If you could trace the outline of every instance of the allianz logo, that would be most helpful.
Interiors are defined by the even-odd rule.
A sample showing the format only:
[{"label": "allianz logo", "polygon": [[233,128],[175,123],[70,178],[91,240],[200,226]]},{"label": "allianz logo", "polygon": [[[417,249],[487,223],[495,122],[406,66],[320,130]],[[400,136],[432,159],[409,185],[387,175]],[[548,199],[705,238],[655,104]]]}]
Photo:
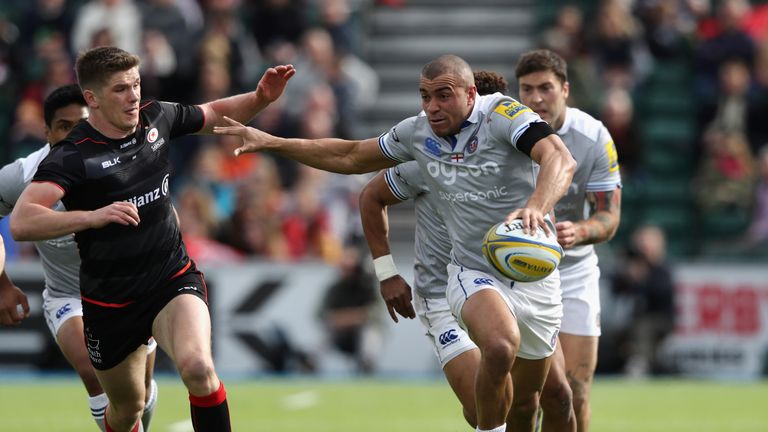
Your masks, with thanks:
[{"label": "allianz logo", "polygon": [[479,177],[497,174],[501,171],[498,164],[491,161],[478,165],[460,166],[444,163],[437,161],[431,161],[427,163],[427,172],[434,178],[441,179],[443,184],[448,185],[452,185],[456,182],[458,178],[473,177]]},{"label": "allianz logo", "polygon": [[169,174],[166,174],[163,179],[160,186],[141,195],[134,196],[125,200],[132,203],[138,208],[155,201],[159,199],[168,195],[169,183]]}]

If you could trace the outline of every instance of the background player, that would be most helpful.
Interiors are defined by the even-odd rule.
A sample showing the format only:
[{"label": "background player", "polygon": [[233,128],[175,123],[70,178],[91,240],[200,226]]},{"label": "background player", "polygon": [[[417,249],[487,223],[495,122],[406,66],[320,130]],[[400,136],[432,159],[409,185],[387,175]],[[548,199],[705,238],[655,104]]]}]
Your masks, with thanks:
[{"label": "background player", "polygon": [[[81,287],[88,352],[96,373],[110,400],[105,416],[106,431],[141,431],[138,420],[143,408],[144,343],[151,334],[175,364],[190,395],[192,424],[196,431],[225,432],[231,430],[225,389],[215,372],[211,352],[211,331],[205,282],[186,252],[168,190],[170,171],[169,140],[185,134],[210,132],[225,114],[246,122],[280,95],[295,71],[292,66],[280,66],[266,70],[255,91],[195,106],[140,100],[139,58],[115,47],[98,47],[81,54],[76,63],[77,77],[90,111],[88,121],[78,123],[64,141],[56,146],[40,165],[32,183],[26,188],[14,210],[11,229],[15,239],[40,241],[74,231],[81,257]],[[56,213],[49,208],[60,199],[68,210]]]},{"label": "background player", "polygon": [[[107,397],[97,379],[89,360],[84,341],[79,275],[80,261],[73,233],[55,239],[35,242],[43,267],[46,288],[43,292],[43,314],[49,329],[65,357],[79,375],[89,395],[89,404],[93,418],[100,429],[104,431],[103,416],[108,402]],[[35,152],[0,169],[0,216],[6,216],[11,212],[25,187],[29,184],[39,165],[55,144],[64,139],[74,126],[89,115],[79,85],[73,84],[55,89],[45,100],[43,106],[47,144]],[[11,281],[6,272],[0,273],[0,324],[11,325],[20,323],[30,312],[26,295]],[[146,370],[146,401],[142,421],[143,427],[147,431],[157,400],[157,385],[151,377],[154,366],[156,342],[152,341],[148,350]],[[63,211],[63,206],[59,201],[55,207]]]},{"label": "background player", "polygon": [[[566,252],[559,266],[563,296],[563,319],[559,338],[565,361],[565,374],[569,383],[558,383],[549,378],[541,400],[544,410],[543,430],[549,430],[547,413],[558,412],[565,391],[556,387],[570,384],[573,395],[573,403],[579,431],[587,431],[591,416],[589,398],[597,361],[598,339],[600,335],[600,307],[599,284],[600,271],[593,244],[608,241],[615,235],[620,219],[621,181],[615,145],[609,133],[602,123],[580,110],[566,106],[569,90],[566,61],[550,50],[537,50],[522,54],[516,67],[520,99],[550,124],[563,141],[577,162],[577,168],[567,193],[555,206],[558,240]],[[552,368],[564,367],[555,360]],[[563,374],[550,373],[552,379]]]},{"label": "background player", "polygon": [[[431,62],[422,69],[420,80],[423,115],[408,118],[380,137],[359,141],[332,139],[307,140],[278,138],[230,120],[231,126],[215,128],[213,132],[240,136],[245,144],[235,152],[270,150],[317,168],[344,173],[368,172],[416,159],[423,176],[436,196],[452,242],[452,263],[449,267],[447,296],[453,312],[467,328],[480,349],[481,357],[475,384],[475,393],[479,431],[504,431],[508,411],[515,430],[532,430],[540,392],[549,367],[549,358],[554,352],[562,309],[558,272],[541,281],[529,284],[517,283],[494,275],[480,252],[480,245],[486,230],[500,220],[520,218],[526,230],[546,228],[545,217],[570,184],[575,163],[563,144],[548,125],[529,109],[510,98],[499,95],[477,96],[471,69],[465,60],[448,54]],[[514,400],[510,401],[508,378],[511,371],[514,384]]]}]

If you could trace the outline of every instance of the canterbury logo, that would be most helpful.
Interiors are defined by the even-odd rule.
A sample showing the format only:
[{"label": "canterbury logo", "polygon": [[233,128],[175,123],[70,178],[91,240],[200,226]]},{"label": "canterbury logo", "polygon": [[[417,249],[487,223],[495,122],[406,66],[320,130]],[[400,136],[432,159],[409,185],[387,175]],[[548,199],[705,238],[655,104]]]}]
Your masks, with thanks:
[{"label": "canterbury logo", "polygon": [[451,329],[441,334],[438,339],[441,345],[447,345],[453,342],[459,338],[458,334],[457,334],[455,329]]}]

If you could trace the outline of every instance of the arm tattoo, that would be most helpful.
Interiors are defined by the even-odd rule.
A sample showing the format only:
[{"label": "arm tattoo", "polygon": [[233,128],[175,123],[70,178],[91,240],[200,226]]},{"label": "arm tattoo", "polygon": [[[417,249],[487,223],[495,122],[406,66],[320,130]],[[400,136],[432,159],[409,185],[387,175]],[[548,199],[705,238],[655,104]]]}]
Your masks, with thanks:
[{"label": "arm tattoo", "polygon": [[594,192],[589,192],[586,197],[590,208],[591,218],[580,222],[581,228],[581,238],[577,244],[591,244],[603,242],[610,240],[615,233],[618,227],[620,216],[620,203],[621,199],[620,189],[610,191]]}]

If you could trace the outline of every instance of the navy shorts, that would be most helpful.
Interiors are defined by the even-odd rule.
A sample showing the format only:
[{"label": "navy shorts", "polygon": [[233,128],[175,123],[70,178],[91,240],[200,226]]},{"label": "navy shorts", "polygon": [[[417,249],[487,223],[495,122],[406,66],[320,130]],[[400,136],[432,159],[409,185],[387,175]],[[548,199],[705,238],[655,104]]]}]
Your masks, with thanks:
[{"label": "navy shorts", "polygon": [[181,295],[195,295],[207,303],[207,290],[203,275],[190,260],[191,265],[184,272],[152,290],[149,295],[122,307],[109,307],[86,301],[82,301],[86,345],[92,365],[98,370],[107,370],[115,367],[142,344],[146,344],[152,335],[152,325],[159,312],[175,297]]}]

